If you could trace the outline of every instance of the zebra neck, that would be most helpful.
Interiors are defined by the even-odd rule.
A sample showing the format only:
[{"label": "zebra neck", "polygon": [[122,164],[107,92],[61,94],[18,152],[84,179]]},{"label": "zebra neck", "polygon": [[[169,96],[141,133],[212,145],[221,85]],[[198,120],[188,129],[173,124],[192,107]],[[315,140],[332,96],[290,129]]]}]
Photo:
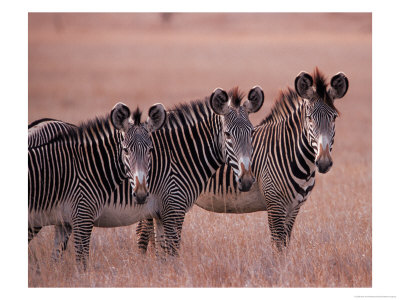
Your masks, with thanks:
[{"label": "zebra neck", "polygon": [[109,121],[107,121],[101,126],[89,126],[82,131],[80,135],[80,139],[81,161],[88,173],[87,175],[93,178],[98,184],[103,193],[109,195],[126,177],[124,170],[124,166],[121,157],[121,151],[120,146],[122,139],[122,135],[116,131]]},{"label": "zebra neck", "polygon": [[220,166],[224,164],[220,135],[222,124],[220,117],[210,112],[210,115],[199,118],[190,123],[188,122],[179,125],[166,131],[166,136],[165,140],[168,145],[171,155],[169,159],[175,160],[174,163],[179,172],[187,181],[191,181],[194,186],[200,186],[199,190],[201,190],[208,180],[216,171]]},{"label": "zebra neck", "polygon": [[270,147],[275,147],[275,149],[271,149],[271,152],[281,157],[283,161],[286,161],[292,172],[298,179],[307,179],[315,174],[315,155],[313,149],[308,141],[306,128],[304,120],[303,105],[301,105],[283,120],[273,125],[270,132],[275,132],[275,137],[274,141]]},{"label": "zebra neck", "polygon": [[188,178],[196,178],[191,187],[196,187],[195,190],[199,193],[203,190],[211,176],[213,176],[221,166],[225,164],[225,159],[223,151],[224,143],[221,135],[222,131],[222,122],[221,117],[212,113],[209,117],[189,127],[193,137],[193,146],[189,147],[188,152],[190,151],[191,155],[188,167],[193,168],[194,172],[188,173]]},{"label": "zebra neck", "polygon": [[[313,175],[314,177],[316,168],[315,163],[316,155],[312,146],[309,142],[308,135],[308,130],[305,123],[305,116],[304,111],[303,111],[298,114],[301,125],[301,133],[299,142],[297,145],[298,150],[302,155],[302,156],[307,164],[308,168],[309,166],[308,177]],[[305,106],[301,106],[301,108],[303,107]]]}]

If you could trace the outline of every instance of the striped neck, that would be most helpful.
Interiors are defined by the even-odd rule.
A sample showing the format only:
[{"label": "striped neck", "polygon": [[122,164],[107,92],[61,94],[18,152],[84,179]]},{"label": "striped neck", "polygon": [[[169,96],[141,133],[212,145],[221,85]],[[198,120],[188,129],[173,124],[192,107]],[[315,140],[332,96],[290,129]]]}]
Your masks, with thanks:
[{"label": "striped neck", "polygon": [[208,180],[224,162],[221,139],[222,129],[222,122],[221,117],[213,113],[207,102],[197,102],[181,105],[177,109],[168,111],[167,120],[163,128],[151,134],[155,151],[151,163],[153,167],[150,171],[150,192],[153,193],[163,189],[162,182],[167,179],[160,177],[161,171],[165,167],[170,168],[168,162],[172,161],[180,174],[182,180],[191,186],[194,193],[200,193]]},{"label": "striped neck", "polygon": [[103,193],[109,195],[126,177],[124,165],[121,158],[121,143],[123,138],[121,133],[116,130],[112,124],[109,117],[102,119],[96,119],[80,126],[76,129],[72,129],[67,139],[74,144],[79,145],[80,158],[84,168],[87,172],[87,175],[95,179]]},{"label": "striped neck", "polygon": [[[216,115],[212,110],[209,103],[209,98],[207,97],[203,100],[198,100],[187,103],[177,105],[173,109],[169,110],[166,123],[164,127],[171,130],[179,129],[185,132],[190,129],[191,133],[185,141],[189,140],[196,143],[198,149],[205,147],[206,153],[210,154],[208,159],[212,158],[211,165],[215,166],[216,169],[225,162],[224,159],[223,148],[221,136],[222,132],[222,121],[221,116]],[[198,150],[194,153],[200,153]]]},{"label": "striped neck", "polygon": [[[294,94],[283,94],[284,97],[274,107],[271,114],[264,119],[258,127],[262,130],[267,130],[272,136],[272,141],[266,140],[265,142],[270,144],[264,146],[267,148],[279,147],[279,153],[285,156],[291,166],[297,165],[296,172],[297,177],[307,178],[311,175],[315,174],[315,159],[316,155],[309,141],[308,134],[308,129],[305,120],[305,102]],[[290,97],[288,102],[287,96]],[[293,92],[289,89],[289,93]]]},{"label": "striped neck", "polygon": [[314,174],[316,169],[315,162],[316,154],[312,146],[309,141],[309,129],[306,124],[305,117],[306,119],[305,112],[305,102],[302,102],[298,109],[293,116],[297,121],[300,124],[299,131],[301,130],[300,140],[296,144],[296,148],[302,153],[305,160],[309,169],[309,174]]}]

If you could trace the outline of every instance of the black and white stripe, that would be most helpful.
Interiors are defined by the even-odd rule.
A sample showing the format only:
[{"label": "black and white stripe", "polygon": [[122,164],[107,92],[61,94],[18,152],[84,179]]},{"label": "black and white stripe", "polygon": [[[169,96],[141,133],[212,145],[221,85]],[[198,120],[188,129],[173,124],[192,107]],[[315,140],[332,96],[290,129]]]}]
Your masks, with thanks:
[{"label": "black and white stripe", "polygon": [[273,241],[279,250],[288,243],[297,214],[314,187],[316,170],[322,173],[327,172],[333,163],[330,154],[334,140],[335,132],[335,120],[338,114],[333,104],[334,99],[344,97],[348,87],[348,81],[342,72],[334,76],[331,81],[331,86],[329,90],[321,73],[316,69],[313,77],[305,73],[301,73],[295,80],[297,93],[289,88],[287,92],[282,92],[271,112],[255,129],[253,137],[253,147],[252,166],[256,181],[249,193],[241,193],[237,188],[233,179],[233,172],[230,166],[224,165],[213,176],[196,202],[198,206],[210,211],[222,213],[246,213],[260,211],[268,211],[268,222]]},{"label": "black and white stripe", "polygon": [[[230,164],[238,178],[242,178],[239,162],[246,158],[250,160],[252,151],[251,142],[251,135],[254,129],[248,118],[248,114],[258,110],[263,102],[263,95],[261,89],[257,87],[251,90],[252,100],[247,100],[240,106],[240,101],[242,97],[235,89],[228,94],[220,90],[213,93],[211,97],[202,102],[193,102],[189,105],[182,105],[169,112],[166,127],[153,135],[156,152],[161,158],[153,161],[155,167],[152,171],[150,176],[154,186],[150,193],[160,200],[160,205],[155,213],[156,237],[162,248],[172,255],[176,254],[180,243],[180,236],[185,214],[192,206],[210,178],[220,166],[226,163]],[[148,237],[153,228],[152,219],[142,220],[137,227],[139,248],[146,251]],[[219,97],[220,103],[216,103],[215,97]],[[254,107],[250,107],[250,101],[253,101]],[[257,96],[253,96],[253,92],[257,92]]]},{"label": "black and white stripe", "polygon": [[[59,256],[61,252],[65,248],[70,234],[74,232],[76,258],[86,269],[89,250],[90,235],[95,221],[102,212],[106,202],[110,197],[112,192],[126,179],[131,182],[136,178],[126,176],[134,176],[135,172],[139,165],[138,161],[145,160],[144,156],[149,154],[150,145],[142,141],[147,139],[151,142],[147,128],[152,124],[155,130],[164,123],[165,118],[156,126],[151,122],[143,124],[137,121],[138,110],[133,116],[136,122],[131,120],[129,108],[120,103],[115,106],[110,115],[104,118],[99,118],[77,127],[71,124],[49,119],[38,120],[29,126],[28,145],[28,242],[40,231],[41,227],[48,225],[56,225],[56,235],[55,246],[61,245],[62,250],[55,247],[54,256]],[[131,183],[131,191],[135,191],[135,185]],[[148,167],[143,171],[147,177]],[[134,155],[134,160],[130,159]]]},{"label": "black and white stripe", "polygon": [[[256,86],[249,94],[250,99],[241,104],[242,96],[235,90],[228,94],[221,90],[216,90],[211,97],[207,98],[203,101],[195,101],[188,104],[179,105],[169,111],[166,124],[163,128],[152,133],[152,153],[150,161],[151,168],[149,172],[149,190],[150,194],[145,203],[139,205],[132,200],[131,186],[127,180],[123,181],[111,195],[105,204],[101,214],[94,222],[94,226],[109,227],[129,225],[141,220],[145,220],[138,225],[139,245],[143,239],[147,240],[147,234],[153,231],[153,217],[156,221],[157,227],[157,240],[167,253],[176,254],[179,247],[180,234],[185,214],[191,207],[213,173],[224,163],[244,161],[246,154],[249,161],[252,153],[251,138],[253,127],[248,118],[248,114],[258,110],[263,102],[263,95],[261,89]],[[55,245],[64,249],[69,236],[59,227],[59,241]],[[241,171],[238,162],[233,167],[240,178]],[[145,250],[147,245],[143,244],[141,248]],[[145,222],[149,218],[149,225]]]},{"label": "black and white stripe", "polygon": [[35,138],[36,144],[28,149],[28,184],[29,232],[28,238],[30,241],[42,226],[58,224],[72,224],[75,240],[77,259],[86,265],[85,255],[88,256],[90,235],[94,220],[100,210],[101,206],[118,184],[125,178],[124,167],[121,162],[121,151],[119,145],[122,139],[121,134],[116,132],[108,118],[95,120],[78,128],[68,128],[68,132],[62,132],[63,128],[51,139],[45,142],[40,142],[40,138]]}]

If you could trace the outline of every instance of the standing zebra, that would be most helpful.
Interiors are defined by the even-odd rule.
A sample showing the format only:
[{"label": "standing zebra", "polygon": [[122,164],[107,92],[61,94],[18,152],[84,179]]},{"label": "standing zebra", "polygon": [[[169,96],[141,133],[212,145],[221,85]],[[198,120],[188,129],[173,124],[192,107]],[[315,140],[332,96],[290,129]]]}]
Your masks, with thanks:
[{"label": "standing zebra", "polygon": [[175,255],[179,249],[182,225],[184,221],[185,213],[191,208],[210,178],[223,163],[230,165],[239,190],[248,191],[251,187],[255,179],[251,170],[252,140],[253,127],[249,119],[249,114],[256,112],[260,109],[264,101],[264,94],[261,88],[255,87],[248,92],[248,99],[241,104],[243,96],[236,87],[227,94],[224,90],[218,89],[205,101],[178,106],[175,110],[169,111],[166,126],[155,134],[154,138],[158,156],[157,165],[151,172],[151,197],[157,198],[160,206],[155,209],[153,214],[149,216],[142,216],[140,220],[154,218],[156,225],[156,241],[168,254]]},{"label": "standing zebra", "polygon": [[315,172],[325,173],[329,171],[332,165],[331,151],[334,142],[335,130],[335,122],[338,112],[334,105],[335,100],[343,97],[348,89],[348,79],[343,73],[339,73],[331,78],[329,89],[324,77],[316,67],[313,76],[302,71],[295,79],[295,87],[297,94],[291,89],[281,93],[270,114],[256,127],[253,139],[253,169],[256,179],[256,183],[248,194],[244,195],[237,191],[236,187],[226,184],[231,176],[230,166],[222,166],[209,182],[204,193],[195,204],[207,210],[222,213],[246,213],[266,210],[268,214],[268,222],[273,242],[279,251],[288,244],[295,220],[301,206],[305,203],[315,184]]},{"label": "standing zebra", "polygon": [[[158,232],[157,239],[161,246],[167,253],[176,254],[179,247],[180,234],[185,214],[191,207],[213,173],[224,163],[231,165],[238,188],[244,191],[249,190],[254,180],[251,170],[251,135],[253,131],[253,127],[248,118],[248,114],[258,111],[262,106],[264,98],[263,92],[259,87],[255,87],[249,92],[247,101],[240,105],[243,96],[235,88],[228,93],[220,89],[216,89],[212,95],[204,101],[195,101],[189,104],[182,104],[169,111],[166,124],[162,129],[152,134],[154,148],[152,156],[152,168],[149,175],[150,181],[149,187],[150,195],[145,203],[132,205],[131,187],[125,179],[112,194],[106,204],[101,214],[95,221],[94,226],[107,227],[126,226],[147,218],[156,218]],[[64,250],[68,241],[68,236],[62,233],[62,227],[59,236],[64,238],[55,242],[55,248]],[[64,123],[67,127],[71,125]]]},{"label": "standing zebra", "polygon": [[120,102],[112,110],[109,116],[102,118],[98,118],[78,127],[65,123],[48,119],[36,121],[29,126],[28,151],[28,239],[29,243],[44,225],[56,225],[56,244],[74,232],[76,257],[78,264],[82,264],[86,269],[89,250],[90,236],[95,221],[101,213],[111,194],[122,181],[128,178],[131,188],[135,193],[137,199],[143,202],[147,195],[147,176],[150,165],[150,151],[152,147],[150,133],[159,129],[165,123],[166,115],[164,107],[160,104],[156,104],[149,109],[149,120],[145,123],[140,123],[141,112],[137,109],[132,116],[128,107]]},{"label": "standing zebra", "polygon": [[[295,79],[296,93],[291,89],[281,93],[270,114],[255,129],[253,137],[253,144],[252,169],[256,178],[256,182],[248,193],[240,193],[233,178],[232,169],[229,165],[224,165],[212,176],[204,190],[195,203],[206,210],[221,213],[247,213],[259,211],[268,211],[268,222],[273,242],[280,251],[289,241],[293,225],[300,208],[310,194],[315,184],[315,171],[322,173],[328,172],[332,165],[331,152],[335,134],[335,122],[338,112],[334,105],[335,99],[341,98],[346,94],[348,87],[348,80],[342,72],[332,77],[328,89],[325,79],[316,67],[313,77],[302,71]],[[139,237],[139,248],[146,250],[152,227],[152,220],[145,220],[139,224],[137,233]]]}]

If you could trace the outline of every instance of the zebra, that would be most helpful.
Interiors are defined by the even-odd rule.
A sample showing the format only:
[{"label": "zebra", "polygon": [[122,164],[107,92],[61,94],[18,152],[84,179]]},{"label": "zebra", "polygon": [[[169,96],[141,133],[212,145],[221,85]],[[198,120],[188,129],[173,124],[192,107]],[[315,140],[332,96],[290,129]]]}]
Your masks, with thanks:
[{"label": "zebra", "polygon": [[[221,166],[208,182],[195,204],[208,211],[220,213],[249,213],[259,211],[268,211],[268,223],[273,244],[279,252],[288,245],[295,220],[300,208],[308,198],[315,184],[315,172],[327,173],[333,165],[331,154],[335,133],[335,121],[339,113],[334,104],[335,100],[345,96],[349,85],[347,77],[342,72],[333,76],[328,87],[324,76],[316,67],[313,76],[305,72],[301,72],[295,79],[295,91],[289,88],[281,92],[270,114],[254,129],[253,142],[252,169],[257,180],[249,192],[243,193],[239,191],[236,184],[233,180],[232,168],[228,165]],[[146,250],[152,230],[152,220],[144,220],[138,226],[137,234],[140,239],[139,248]]]},{"label": "zebra", "polygon": [[42,118],[34,121],[28,125],[28,149],[36,147],[44,144],[58,135],[62,133],[67,134],[70,128],[77,128],[77,126],[66,122],[50,118]]},{"label": "zebra", "polygon": [[[29,132],[28,139],[28,242],[30,242],[43,226],[56,225],[56,245],[67,238],[70,234],[74,232],[76,258],[78,265],[82,265],[86,270],[88,261],[90,237],[94,223],[103,209],[111,194],[122,181],[128,180],[133,196],[139,201],[144,201],[147,196],[148,172],[150,168],[150,158],[152,146],[151,133],[156,131],[162,127],[166,119],[166,112],[163,104],[156,104],[149,108],[147,122],[140,123],[141,111],[138,109],[131,114],[130,109],[124,103],[117,103],[106,117],[95,119],[78,126],[51,119],[44,119],[31,123],[28,127]],[[57,251],[53,251],[53,256],[58,256]]]},{"label": "zebra", "polygon": [[[177,255],[180,242],[180,234],[185,214],[191,207],[208,180],[218,167],[225,163],[231,164],[238,187],[243,191],[249,190],[254,181],[251,169],[251,136],[254,128],[248,118],[248,114],[256,112],[260,109],[264,101],[264,94],[261,88],[255,87],[248,93],[248,99],[240,106],[241,101],[244,96],[235,88],[228,93],[221,89],[217,89],[203,101],[194,101],[188,104],[181,104],[168,111],[167,121],[164,128],[152,134],[154,149],[152,157],[152,168],[149,175],[150,179],[150,195],[145,203],[133,206],[129,205],[132,201],[132,195],[127,180],[123,181],[112,194],[104,209],[94,225],[101,227],[111,227],[131,225],[143,219],[154,218],[158,226],[157,240],[163,250],[170,255]],[[60,230],[60,240],[55,242],[55,247],[65,249],[69,237]]]}]

